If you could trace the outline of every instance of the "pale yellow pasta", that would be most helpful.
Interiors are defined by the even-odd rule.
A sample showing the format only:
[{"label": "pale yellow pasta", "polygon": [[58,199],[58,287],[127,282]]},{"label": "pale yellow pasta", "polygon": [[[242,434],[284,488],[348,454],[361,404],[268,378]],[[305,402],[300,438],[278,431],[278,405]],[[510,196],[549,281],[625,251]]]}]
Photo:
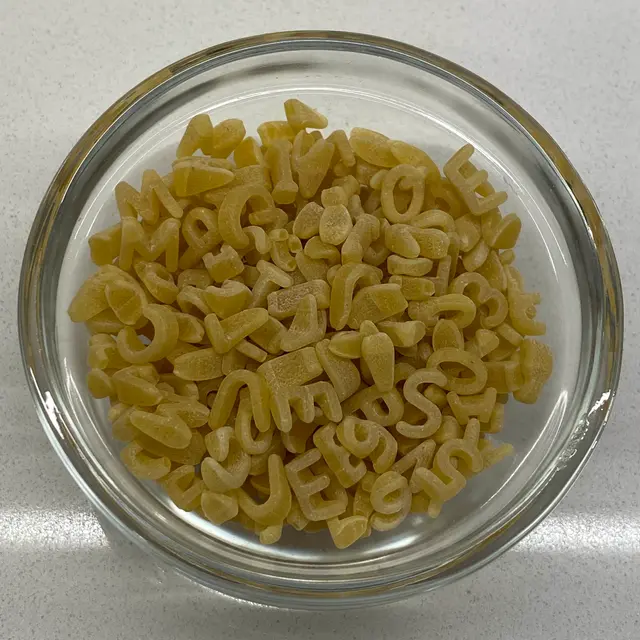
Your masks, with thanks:
[{"label": "pale yellow pasta", "polygon": [[309,448],[310,439],[313,433],[317,428],[318,425],[313,422],[306,423],[301,420],[295,420],[290,430],[287,432],[282,431],[280,435],[283,443],[287,451],[293,454],[299,454],[303,453]]},{"label": "pale yellow pasta", "polygon": [[235,422],[235,435],[243,450],[252,456],[266,453],[270,447],[273,437],[273,429],[271,428],[264,432],[258,430],[253,420],[253,415],[250,398],[247,391],[243,389],[240,394],[240,399]]},{"label": "pale yellow pasta", "polygon": [[342,486],[348,488],[356,484],[366,474],[366,468],[365,463],[359,460],[354,464],[351,463],[350,452],[336,441],[336,425],[332,422],[317,429],[313,436],[313,441],[315,445],[322,454],[323,458]]},{"label": "pale yellow pasta", "polygon": [[125,325],[135,325],[141,317],[145,306],[147,302],[147,297],[145,293],[137,282],[133,282],[120,278],[106,282],[104,292],[107,302],[117,319]]},{"label": "pale yellow pasta", "polygon": [[387,430],[374,421],[360,419],[350,415],[340,422],[336,431],[337,437],[341,444],[352,454],[360,459],[369,458],[376,473],[383,473],[391,467],[396,457],[397,449],[397,441]]},{"label": "pale yellow pasta", "polygon": [[264,209],[252,212],[248,216],[250,224],[260,226],[269,232],[275,229],[280,229],[285,227],[288,223],[288,216],[282,209],[276,208],[271,209]]},{"label": "pale yellow pasta", "polygon": [[259,135],[262,143],[265,147],[270,147],[276,140],[287,140],[292,141],[295,136],[295,132],[291,126],[287,121],[267,121],[258,126],[257,129]]},{"label": "pale yellow pasta", "polygon": [[165,457],[178,464],[198,465],[206,454],[206,448],[203,437],[200,432],[194,431],[189,445],[182,449],[174,449],[162,444],[156,440],[145,435],[138,431],[134,439],[148,452],[159,457]]},{"label": "pale yellow pasta", "polygon": [[297,99],[290,99],[285,101],[284,107],[287,120],[294,130],[307,129],[305,128],[321,129],[327,127],[328,123],[327,118],[308,105]]},{"label": "pale yellow pasta", "polygon": [[328,489],[331,482],[329,475],[325,472],[315,473],[311,467],[322,459],[322,453],[315,447],[296,457],[285,465],[286,474],[291,488],[295,495],[302,512],[307,519],[314,522],[326,520],[339,516],[346,510],[346,501],[339,497],[329,498],[323,496],[323,492]]},{"label": "pale yellow pasta", "polygon": [[293,427],[294,419],[291,408],[295,407],[296,416],[300,420],[306,423],[310,423],[314,420],[315,414],[312,392],[305,386],[300,385],[296,386],[288,386],[281,389],[271,389],[270,407],[273,418],[276,425],[279,430],[284,433],[288,433]]},{"label": "pale yellow pasta", "polygon": [[361,346],[361,357],[368,368],[370,372],[376,387],[383,392],[389,391],[394,387],[395,348],[392,340],[386,333],[378,332],[373,335],[368,335],[363,338]]},{"label": "pale yellow pasta", "polygon": [[317,357],[324,371],[329,378],[336,392],[337,396],[341,402],[348,398],[358,390],[361,380],[358,368],[347,359],[333,353],[330,347],[330,340],[324,339],[317,343],[315,347]]},{"label": "pale yellow pasta", "polygon": [[240,389],[246,386],[249,391],[254,420],[259,431],[264,432],[269,430],[271,423],[268,406],[269,392],[267,384],[262,376],[250,371],[234,371],[225,377],[220,386],[216,395],[209,420],[209,426],[213,429],[218,429],[224,425],[235,404]]},{"label": "pale yellow pasta", "polygon": [[293,227],[293,231],[296,236],[303,240],[308,239],[319,234],[319,227],[320,219],[325,208],[314,202],[308,202],[299,212],[294,221]]},{"label": "pale yellow pasta", "polygon": [[192,155],[200,149],[204,154],[208,154],[211,150],[210,142],[213,128],[210,118],[207,114],[199,114],[192,118],[189,122],[176,151],[176,157],[180,158]]},{"label": "pale yellow pasta", "polygon": [[236,517],[239,510],[238,501],[235,495],[222,493],[204,489],[200,497],[201,507],[206,518],[213,523],[219,525]]},{"label": "pale yellow pasta", "polygon": [[464,328],[470,325],[473,321],[476,315],[476,306],[472,300],[463,294],[446,294],[428,298],[429,299],[422,301],[413,301],[408,304],[408,313],[411,319],[422,321],[426,327],[427,333],[432,333],[441,315],[445,313],[449,315],[453,312],[456,314],[451,318],[459,328]]},{"label": "pale yellow pasta", "polygon": [[178,201],[172,195],[167,185],[159,174],[153,170],[147,170],[143,173],[142,182],[141,195],[146,198],[149,207],[153,213],[154,223],[161,217],[171,216],[177,218],[182,218],[184,212],[182,207]]},{"label": "pale yellow pasta", "polygon": [[260,363],[264,362],[268,358],[268,353],[248,340],[242,339],[235,347],[235,351],[250,359]]},{"label": "pale yellow pasta", "polygon": [[466,177],[463,173],[463,166],[468,163],[474,151],[473,145],[467,144],[454,154],[443,167],[443,172],[454,187],[468,208],[471,214],[478,216],[498,207],[506,201],[508,195],[504,192],[494,192],[488,195],[482,196],[478,193],[478,188],[486,184],[488,176],[487,172],[473,169]]},{"label": "pale yellow pasta", "polygon": [[[448,347],[462,350],[466,348],[464,338],[462,331],[458,325],[453,319],[441,318],[436,323],[433,329],[431,344],[434,350],[444,349]],[[476,349],[468,349],[466,350],[479,355]]]},{"label": "pale yellow pasta", "polygon": [[368,527],[368,518],[361,515],[353,515],[342,518],[336,517],[327,520],[328,528],[335,546],[339,549],[344,549],[350,546],[365,535]]},{"label": "pale yellow pasta", "polygon": [[391,151],[389,140],[386,136],[377,132],[368,129],[355,127],[357,128],[352,129],[349,141],[351,147],[356,155],[366,162],[377,167],[393,167],[399,163]]},{"label": "pale yellow pasta", "polygon": [[353,227],[353,224],[349,212],[344,204],[335,204],[326,206],[320,219],[319,226],[319,231],[320,239],[324,242],[333,245],[342,245],[347,238]]},{"label": "pale yellow pasta", "polygon": [[331,339],[329,346],[331,352],[336,356],[347,359],[359,359],[362,354],[361,350],[362,344],[363,334],[356,331],[341,331],[334,334]]},{"label": "pale yellow pasta", "polygon": [[248,357],[241,353],[235,347],[222,355],[222,372],[224,377],[234,371],[248,369],[246,370],[252,371],[248,363]]},{"label": "pale yellow pasta", "polygon": [[138,276],[147,289],[155,299],[165,304],[171,304],[175,301],[179,291],[178,287],[175,283],[173,275],[160,263],[139,261],[134,266],[135,271]]},{"label": "pale yellow pasta", "polygon": [[420,228],[436,228],[448,234],[457,232],[455,221],[450,214],[439,209],[432,209],[421,212],[412,222],[412,226]]},{"label": "pale yellow pasta", "polygon": [[[298,173],[299,163],[301,159],[307,154],[317,141],[322,140],[322,135],[318,138],[313,134],[303,129],[297,130],[297,132],[293,140],[291,152],[291,165],[294,176]],[[298,175],[298,184],[301,182]]]},{"label": "pale yellow pasta", "polygon": [[473,474],[481,471],[483,467],[483,458],[478,448],[479,422],[473,418],[468,424],[463,438],[449,439],[442,444],[435,455],[433,463],[433,471],[423,468],[415,468],[410,481],[411,488],[414,493],[424,492],[429,500],[427,512],[431,517],[437,517],[444,503],[457,495],[466,485],[466,478],[451,461],[457,459],[462,461]]},{"label": "pale yellow pasta", "polygon": [[108,311],[119,324],[121,324],[110,309],[105,290],[108,283],[116,280],[129,278],[130,276],[114,265],[103,265],[83,283],[69,305],[68,313],[73,322],[87,322],[102,313]]},{"label": "pale yellow pasta", "polygon": [[274,430],[271,444],[265,453],[252,455],[251,458],[251,464],[249,474],[251,477],[267,473],[268,469],[268,459],[270,455],[275,454],[282,458],[285,456],[286,451],[278,430]]},{"label": "pale yellow pasta", "polygon": [[403,386],[403,394],[406,400],[427,417],[423,424],[411,424],[402,420],[396,424],[396,429],[400,434],[410,438],[419,438],[423,439],[431,437],[441,425],[441,412],[438,406],[418,390],[420,386],[426,384],[433,384],[443,387],[447,382],[446,376],[439,371],[432,369],[419,369],[408,377]]},{"label": "pale yellow pasta", "polygon": [[[166,397],[164,401],[157,407],[156,414],[171,417],[184,421],[188,428],[192,430],[201,427],[207,423],[209,415],[209,408],[199,402],[195,396],[182,396],[175,394],[171,394],[171,397]],[[189,385],[194,383],[185,383]]]},{"label": "pale yellow pasta", "polygon": [[282,323],[269,315],[266,323],[250,335],[250,339],[269,354],[273,355],[281,353],[280,342],[282,337],[287,330]]},{"label": "pale yellow pasta", "polygon": [[359,419],[353,416],[348,416],[338,425],[336,433],[338,438],[343,446],[352,454],[359,458],[363,459],[371,455],[376,448],[380,438],[380,428],[378,424],[374,422]]},{"label": "pale yellow pasta", "polygon": [[90,369],[87,375],[87,386],[90,393],[94,398],[98,399],[115,397],[117,395],[114,383],[110,375],[105,371],[101,369]]},{"label": "pale yellow pasta", "polygon": [[257,264],[256,269],[258,276],[252,285],[252,299],[249,306],[253,308],[258,307],[266,308],[269,294],[274,292],[281,288],[287,288],[293,285],[293,279],[288,273],[278,266],[264,260],[260,260]]},{"label": "pale yellow pasta", "polygon": [[89,348],[87,360],[88,366],[93,369],[120,369],[128,366],[128,364],[118,353],[116,342],[113,336],[108,334],[95,334],[90,337],[89,342]]},{"label": "pale yellow pasta", "polygon": [[408,259],[414,259],[420,257],[420,245],[414,235],[412,227],[405,224],[393,224],[385,228],[384,237],[384,243],[388,251]]},{"label": "pale yellow pasta", "polygon": [[299,304],[292,322],[289,328],[281,339],[280,345],[283,350],[287,352],[293,351],[314,343],[323,337],[326,330],[326,313],[318,311],[316,298],[312,293],[303,298]]},{"label": "pale yellow pasta", "polygon": [[131,218],[135,220],[139,217],[146,222],[153,223],[157,221],[156,217],[147,198],[143,197],[138,191],[126,182],[121,182],[116,185],[114,192],[116,203],[121,219],[127,218]]},{"label": "pale yellow pasta", "polygon": [[340,251],[332,244],[323,241],[319,235],[307,240],[304,249],[304,254],[313,259],[320,260],[324,260],[332,266],[340,262],[341,258]]},{"label": "pale yellow pasta", "polygon": [[268,460],[269,495],[266,501],[258,505],[248,494],[241,489],[235,493],[241,510],[258,523],[267,526],[277,525],[283,522],[291,508],[291,490],[284,469],[282,459],[273,453]]},{"label": "pale yellow pasta", "polygon": [[391,283],[363,287],[354,297],[348,323],[351,328],[358,328],[366,320],[377,322],[384,320],[402,312],[407,308],[408,304],[401,291],[399,285]]},{"label": "pale yellow pasta", "polygon": [[302,252],[298,252],[295,257],[297,268],[302,275],[307,281],[320,279],[323,280],[327,280],[327,277],[329,266],[327,262],[323,260],[313,259],[307,256]]},{"label": "pale yellow pasta", "polygon": [[486,362],[487,372],[487,384],[495,388],[498,393],[512,393],[521,388],[524,383],[520,363],[509,360],[504,361],[492,362]]},{"label": "pale yellow pasta", "polygon": [[395,388],[387,392],[382,392],[374,386],[370,386],[363,389],[352,396],[343,403],[343,414],[348,415],[360,410],[368,420],[373,421],[382,426],[388,426],[395,425],[402,417],[404,409],[404,403],[402,397]]},{"label": "pale yellow pasta", "polygon": [[371,245],[375,241],[380,237],[380,222],[376,217],[363,212],[357,219],[352,229],[343,244],[341,253],[343,263],[362,262],[366,251]]},{"label": "pale yellow pasta", "polygon": [[394,471],[387,471],[376,478],[370,492],[370,500],[375,512],[385,515],[391,515],[402,512],[408,513],[410,507],[411,495],[407,480],[404,476]]},{"label": "pale yellow pasta", "polygon": [[298,190],[298,185],[293,179],[292,175],[291,160],[291,150],[292,146],[290,141],[282,138],[273,141],[269,146],[265,155],[265,159],[270,171],[273,187],[272,195],[275,202],[279,204],[289,204],[294,201]]},{"label": "pale yellow pasta", "polygon": [[403,141],[395,140],[391,140],[388,144],[392,154],[394,155],[399,163],[411,165],[415,167],[421,167],[427,170],[424,174],[426,182],[432,182],[434,178],[438,178],[440,173],[436,164],[427,153],[420,149]]},{"label": "pale yellow pasta", "polygon": [[220,187],[231,182],[234,178],[234,174],[226,163],[207,156],[193,156],[184,158],[180,158],[173,163],[173,189],[178,197],[187,197],[200,194],[206,191]]},{"label": "pale yellow pasta", "polygon": [[161,415],[159,412],[153,413],[146,411],[134,410],[129,417],[131,424],[138,430],[161,443],[171,448],[182,449],[186,447],[190,443],[192,435],[190,430],[186,423],[177,415]]},{"label": "pale yellow pasta", "polygon": [[536,340],[527,338],[521,343],[519,359],[523,380],[523,384],[518,390],[514,391],[514,397],[521,402],[529,403],[534,403],[537,399],[544,385],[551,375],[553,363],[553,358],[550,348],[546,345]]},{"label": "pale yellow pasta", "polygon": [[171,461],[166,457],[154,458],[148,454],[139,442],[133,441],[125,446],[122,450],[120,456],[121,460],[136,477],[147,480],[158,480],[168,474],[171,468]]},{"label": "pale yellow pasta", "polygon": [[196,381],[201,381],[219,378],[222,374],[222,356],[211,348],[203,348],[184,353],[175,358],[173,364],[175,375],[185,380]]},{"label": "pale yellow pasta", "polygon": [[514,450],[512,445],[504,443],[494,447],[489,441],[484,439],[479,442],[479,446],[483,459],[483,468],[486,469],[496,464],[508,456],[512,455]]},{"label": "pale yellow pasta", "polygon": [[421,278],[404,275],[393,275],[389,277],[389,282],[400,286],[403,295],[407,301],[419,300],[426,300],[435,294],[435,285],[429,279]]},{"label": "pale yellow pasta", "polygon": [[305,134],[301,131],[294,141],[292,151],[292,165],[297,175],[299,187],[299,194],[304,198],[309,199],[315,196],[322,183],[328,174],[335,149],[334,144],[327,140],[311,140],[311,146],[303,152],[302,147],[302,138]]},{"label": "pale yellow pasta", "polygon": [[419,255],[433,260],[442,259],[447,255],[451,242],[451,237],[445,232],[435,228],[423,228],[411,227],[411,233],[419,247]]},{"label": "pale yellow pasta", "polygon": [[240,256],[234,248],[228,245],[223,244],[216,255],[207,252],[202,258],[206,269],[214,281],[218,283],[222,283],[241,274],[244,269],[244,265]]},{"label": "pale yellow pasta", "polygon": [[268,316],[267,310],[260,308],[243,309],[237,313],[220,320],[214,312],[205,317],[204,324],[207,335],[216,353],[224,354],[234,347],[242,340],[258,329],[267,322]]},{"label": "pale yellow pasta", "polygon": [[347,171],[356,165],[356,159],[348,138],[344,130],[336,130],[327,137],[327,141],[333,143],[335,146],[335,153],[334,158],[336,161],[334,165],[334,173],[338,164],[339,164]]},{"label": "pale yellow pasta", "polygon": [[233,152],[234,161],[237,168],[241,168],[249,166],[264,165],[264,158],[260,146],[254,138],[250,136],[240,142]]},{"label": "pale yellow pasta", "polygon": [[179,259],[179,269],[189,269],[196,265],[205,254],[210,252],[222,242],[218,224],[218,212],[205,207],[195,207],[188,212],[183,220],[181,232],[185,241],[188,246]]},{"label": "pale yellow pasta", "polygon": [[309,520],[304,515],[296,498],[292,496],[292,504],[286,519],[287,524],[291,525],[296,531],[302,531],[309,524]]},{"label": "pale yellow pasta", "polygon": [[177,343],[179,335],[179,324],[175,313],[171,307],[154,304],[149,304],[144,307],[143,313],[153,326],[154,331],[153,338],[149,344],[145,346],[140,342],[134,329],[126,326],[117,334],[117,348],[123,359],[132,364],[143,364],[156,361],[165,357],[173,350]]},{"label": "pale yellow pasta", "polygon": [[410,258],[406,258],[395,254],[389,256],[387,260],[387,269],[390,275],[396,275],[418,277],[422,277],[429,273],[433,267],[433,261],[427,258],[422,257]]},{"label": "pale yellow pasta", "polygon": [[293,236],[285,229],[281,228],[269,231],[269,239],[271,243],[270,254],[271,259],[277,267],[286,272],[294,272],[297,265],[294,254],[303,248],[298,247],[297,238]]},{"label": "pale yellow pasta", "polygon": [[[425,182],[422,173],[413,166],[406,164],[399,164],[387,172],[383,177],[381,184],[381,205],[384,215],[392,224],[401,223],[410,223],[421,212],[424,199]],[[400,213],[397,209],[394,194],[395,185],[401,181],[405,182],[412,189],[412,197],[409,205],[404,213]]]},{"label": "pale yellow pasta", "polygon": [[481,237],[481,221],[476,217],[470,214],[466,214],[455,220],[455,227],[460,239],[460,248],[464,253],[471,251],[477,244]]},{"label": "pale yellow pasta", "polygon": [[252,298],[252,292],[246,285],[232,280],[227,280],[219,287],[211,285],[206,287],[204,291],[204,298],[210,310],[216,314],[219,318],[223,319],[240,312],[248,307]]},{"label": "pale yellow pasta", "polygon": [[536,314],[536,305],[539,304],[541,297],[539,293],[526,293],[522,291],[521,276],[513,266],[506,267],[507,281],[507,296],[509,308],[509,317],[514,329],[521,334],[525,336],[532,336],[543,335],[546,330],[545,324],[534,319]]},{"label": "pale yellow pasta", "polygon": [[113,374],[112,379],[118,399],[122,403],[130,405],[147,406],[153,406],[159,404],[163,398],[163,393],[156,387],[159,381],[159,377],[154,367],[150,363],[145,365],[133,365],[120,369]]},{"label": "pale yellow pasta", "polygon": [[468,423],[471,417],[475,417],[482,423],[489,422],[496,403],[497,395],[496,389],[491,387],[487,387],[482,394],[461,396],[454,392],[447,393],[447,401],[457,421],[464,426]]},{"label": "pale yellow pasta", "polygon": [[240,488],[248,477],[250,468],[250,456],[240,446],[231,427],[224,427],[208,434],[204,439],[210,456],[204,458],[201,463],[202,479],[209,490],[216,492],[225,493],[231,490]]},{"label": "pale yellow pasta", "polygon": [[420,321],[407,320],[402,322],[382,321],[377,324],[378,329],[388,335],[392,342],[394,347],[399,348],[407,348],[418,344],[425,337],[425,325]]},{"label": "pale yellow pasta", "polygon": [[241,524],[263,544],[277,544],[287,526],[304,533],[324,531],[341,550],[376,532],[391,531],[412,514],[436,515],[479,472],[512,453],[512,447],[489,439],[503,430],[508,396],[525,403],[536,402],[553,371],[552,350],[530,336],[541,336],[547,328],[536,316],[541,294],[528,291],[513,261],[522,226],[519,216],[499,210],[507,196],[488,183],[488,174],[471,163],[473,147],[465,144],[440,170],[425,150],[365,128],[321,134],[328,119],[294,97],[284,103],[285,120],[270,120],[258,126],[259,143],[235,117],[213,125],[206,113],[189,120],[168,176],[150,169],[143,172],[140,190],[123,181],[114,188],[120,222],[89,237],[90,256],[98,267],[70,302],[69,317],[89,328],[87,391],[94,397],[112,403],[108,415],[114,438],[125,444],[120,459],[139,479],[157,479],[178,509],[193,511],[218,526],[231,521]]},{"label": "pale yellow pasta", "polygon": [[242,228],[240,218],[247,202],[251,199],[253,204],[258,199],[262,209],[270,210],[274,208],[274,202],[273,198],[267,189],[261,185],[253,184],[239,186],[231,190],[223,200],[218,217],[219,232],[225,242],[237,250],[246,248],[249,244],[249,238]]},{"label": "pale yellow pasta", "polygon": [[92,261],[97,265],[102,265],[111,264],[119,254],[121,242],[121,225],[117,224],[104,230],[97,232],[91,236],[88,241]]},{"label": "pale yellow pasta", "polygon": [[391,470],[410,479],[415,469],[419,468],[430,469],[434,455],[437,446],[434,435],[434,439],[427,439],[416,445],[415,440],[411,440],[409,444],[409,450],[398,460],[392,465]]},{"label": "pale yellow pasta", "polygon": [[185,511],[192,511],[196,509],[200,506],[200,501],[204,486],[202,479],[196,476],[195,467],[192,465],[182,465],[163,478],[161,484],[171,499],[177,507]]},{"label": "pale yellow pasta", "polygon": [[455,392],[461,395],[472,395],[478,393],[485,387],[487,379],[487,368],[480,358],[472,354],[461,349],[447,347],[435,351],[427,360],[427,367],[438,369],[445,363],[450,363],[462,366],[462,367],[474,375],[463,377],[457,377],[445,372],[446,382],[439,386]]},{"label": "pale yellow pasta", "polygon": [[296,386],[272,391],[272,401],[271,408],[274,419],[279,429],[284,432],[288,432],[292,425],[292,419],[290,405],[295,407],[296,415],[303,421],[309,423],[316,420],[318,410],[326,420],[339,421],[342,417],[342,410],[338,396],[332,385],[324,381],[320,381],[304,386]]},{"label": "pale yellow pasta", "polygon": [[286,289],[282,289],[269,294],[267,298],[268,302],[268,311],[271,316],[277,319],[285,318],[294,316],[298,305],[304,297],[310,294],[315,295],[318,311],[329,308],[331,288],[325,280],[314,280],[305,283],[292,286]]},{"label": "pale yellow pasta", "polygon": [[242,120],[236,119],[228,119],[214,126],[210,134],[209,143],[211,147],[208,155],[217,158],[226,158],[234,151],[244,138],[246,132]]},{"label": "pale yellow pasta", "polygon": [[356,286],[380,284],[381,274],[379,270],[369,265],[350,263],[342,266],[337,269],[331,285],[330,312],[330,324],[334,329],[339,330],[343,328],[349,320],[353,305],[353,298]]}]

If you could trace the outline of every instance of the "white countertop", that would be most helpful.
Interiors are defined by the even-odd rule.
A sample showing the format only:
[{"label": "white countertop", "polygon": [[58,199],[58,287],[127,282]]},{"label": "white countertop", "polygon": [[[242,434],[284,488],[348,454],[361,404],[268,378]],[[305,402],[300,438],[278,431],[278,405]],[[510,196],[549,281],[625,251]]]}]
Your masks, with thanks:
[{"label": "white countertop", "polygon": [[[637,638],[640,560],[638,381],[640,372],[639,254],[640,240],[640,4],[632,0],[496,0],[470,1],[288,0],[224,3],[201,0],[112,0],[108,2],[61,0],[2,0],[0,18],[0,312],[0,399],[2,414],[0,445],[0,639],[13,640],[68,638],[148,639],[356,638],[452,638],[541,640],[578,638],[582,640]],[[326,614],[281,611],[253,606],[220,596],[158,570],[134,548],[105,535],[88,504],[53,452],[37,420],[21,368],[16,323],[17,284],[24,243],[41,196],[72,144],[105,108],[136,83],[163,66],[205,46],[254,33],[300,28],[322,28],[372,32],[428,49],[481,74],[520,103],[547,128],[574,163],[599,204],[616,250],[625,289],[626,315],[625,359],[618,399],[603,438],[581,478],[553,514],[534,533],[489,566],[450,587],[399,603],[371,610]]]}]

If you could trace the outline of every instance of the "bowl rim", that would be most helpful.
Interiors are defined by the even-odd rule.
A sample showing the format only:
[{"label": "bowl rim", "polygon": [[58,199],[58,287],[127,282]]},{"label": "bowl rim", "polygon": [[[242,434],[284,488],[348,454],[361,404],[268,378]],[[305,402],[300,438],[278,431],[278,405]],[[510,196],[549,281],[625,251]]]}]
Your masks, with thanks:
[{"label": "bowl rim", "polygon": [[[38,209],[28,240],[21,271],[18,298],[18,324],[23,365],[40,420],[53,447],[65,466],[96,508],[126,536],[158,561],[197,581],[232,595],[264,603],[291,607],[320,608],[374,604],[399,599],[419,590],[443,585],[478,569],[511,547],[536,526],[560,501],[582,470],[600,437],[615,398],[621,367],[623,328],[623,295],[618,268],[611,243],[593,198],[568,159],[550,135],[525,110],[494,86],[468,70],[439,56],[410,45],[376,36],[336,31],[294,31],[265,34],[234,40],[202,50],[167,66],[144,80],[119,99],[97,119],[74,146],[55,175]],[[144,528],[110,497],[94,476],[82,472],[91,469],[82,453],[77,448],[51,393],[44,352],[37,338],[41,329],[37,291],[40,273],[45,267],[42,250],[65,194],[82,169],[84,163],[104,136],[151,92],[185,74],[195,75],[200,65],[231,56],[251,57],[276,51],[315,50],[343,50],[376,55],[424,69],[428,67],[456,80],[497,107],[524,131],[554,167],[581,210],[596,250],[602,289],[603,332],[600,341],[607,362],[598,383],[584,431],[554,470],[552,483],[548,480],[537,487],[527,503],[513,513],[503,526],[434,576],[415,574],[404,580],[344,592],[306,591],[293,586],[289,589],[261,584],[235,575],[204,573],[202,568],[159,543],[145,537]]]}]

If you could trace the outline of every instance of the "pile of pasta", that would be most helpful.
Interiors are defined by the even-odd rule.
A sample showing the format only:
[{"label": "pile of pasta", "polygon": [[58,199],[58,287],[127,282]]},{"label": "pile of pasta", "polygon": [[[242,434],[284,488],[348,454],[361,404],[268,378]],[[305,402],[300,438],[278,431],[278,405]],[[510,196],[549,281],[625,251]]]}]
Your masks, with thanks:
[{"label": "pile of pasta", "polygon": [[259,139],[247,136],[242,120],[230,119],[213,126],[208,114],[198,115],[189,122],[168,175],[145,171],[140,191],[123,181],[114,190],[121,221],[89,238],[91,257],[100,268],[83,284],[68,309],[72,321],[85,322],[90,332],[88,387],[94,398],[108,398],[114,438],[125,443],[120,459],[139,478],[159,481],[178,509],[195,510],[216,525],[235,520],[256,533],[263,544],[278,542],[285,524],[307,533],[327,528],[336,546],[343,549],[374,531],[393,530],[411,513],[439,514],[443,505],[463,490],[468,479],[510,454],[510,445],[493,443],[491,436],[502,430],[505,405],[511,393],[519,402],[534,403],[552,372],[552,351],[533,337],[545,334],[545,325],[535,318],[540,294],[526,292],[513,250],[522,227],[518,215],[499,212],[508,196],[489,185],[487,173],[472,164],[473,146],[466,144],[443,165],[443,174],[424,150],[364,128],[322,134],[328,119],[297,99],[285,101],[286,120],[265,122],[258,127]]}]

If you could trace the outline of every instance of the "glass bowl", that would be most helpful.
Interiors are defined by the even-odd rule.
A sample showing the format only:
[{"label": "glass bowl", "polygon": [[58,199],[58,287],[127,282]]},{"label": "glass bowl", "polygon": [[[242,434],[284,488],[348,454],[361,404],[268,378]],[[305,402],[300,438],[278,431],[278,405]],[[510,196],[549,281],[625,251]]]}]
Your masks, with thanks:
[{"label": "glass bowl", "polygon": [[[526,534],[553,508],[583,467],[605,424],[618,382],[622,340],[622,297],[618,272],[610,242],[592,198],[564,154],[546,132],[513,101],[479,77],[433,54],[393,41],[350,33],[299,32],[265,35],[231,42],[202,51],[159,71],[122,97],[85,133],[60,168],[42,202],[26,248],[20,286],[19,317],[24,364],[41,421],[58,455],[99,512],[156,560],[201,583],[235,596],[272,605],[309,608],[342,607],[384,602],[445,584],[487,563]],[[122,465],[106,419],[107,402],[91,399],[85,385],[87,331],[69,321],[66,310],[73,293],[92,270],[86,238],[118,220],[112,190],[121,179],[138,185],[144,168],[167,172],[184,128],[193,115],[207,111],[215,122],[230,117],[242,118],[250,132],[263,120],[283,118],[283,100],[296,96],[328,115],[331,128],[367,127],[426,148],[439,164],[465,142],[475,145],[474,162],[487,169],[493,184],[509,193],[508,207],[524,221],[516,258],[528,288],[543,292],[540,311],[555,358],[555,370],[538,403],[530,406],[509,402],[502,439],[515,446],[515,455],[470,481],[465,491],[446,505],[439,519],[412,516],[396,531],[375,534],[344,551],[335,550],[326,533],[310,535],[287,530],[278,544],[266,548],[243,530],[232,526],[217,527],[195,515],[178,510],[155,485],[137,481]]]}]

